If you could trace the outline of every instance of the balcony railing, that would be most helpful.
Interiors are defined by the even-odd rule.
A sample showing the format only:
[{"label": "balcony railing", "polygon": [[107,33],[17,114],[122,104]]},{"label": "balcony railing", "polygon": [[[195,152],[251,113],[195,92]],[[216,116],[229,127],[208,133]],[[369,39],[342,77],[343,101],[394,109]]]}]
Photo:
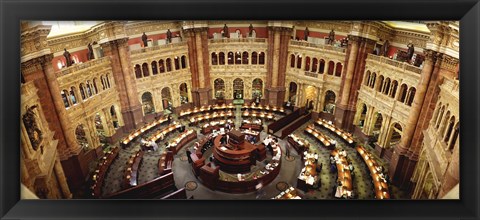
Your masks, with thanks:
[{"label": "balcony railing", "polygon": [[331,50],[343,53],[345,53],[346,49],[345,47],[338,47],[330,45],[321,44],[317,44],[304,41],[299,41],[291,40],[290,43],[292,45],[306,47],[311,47],[318,48],[326,50]]},{"label": "balcony railing", "polygon": [[142,48],[134,50],[131,51],[131,55],[133,55],[147,52],[159,50],[166,49],[175,49],[179,47],[187,45],[187,43],[186,41],[182,41],[182,42],[166,44],[162,45],[158,45],[144,48]]},{"label": "balcony railing", "polygon": [[101,58],[100,58],[88,61],[84,63],[79,64],[75,64],[69,67],[65,68],[63,68],[56,73],[57,77],[58,77],[72,73],[95,66],[108,63],[109,65],[110,61],[110,58],[108,57],[103,57]]},{"label": "balcony railing", "polygon": [[221,39],[209,39],[209,43],[266,43],[267,38],[223,38]]},{"label": "balcony railing", "polygon": [[368,54],[368,59],[381,63],[383,63],[402,69],[405,71],[408,71],[416,73],[421,74],[422,69],[413,65],[406,63],[408,62],[403,62],[391,59],[386,57],[374,55],[375,54]]}]

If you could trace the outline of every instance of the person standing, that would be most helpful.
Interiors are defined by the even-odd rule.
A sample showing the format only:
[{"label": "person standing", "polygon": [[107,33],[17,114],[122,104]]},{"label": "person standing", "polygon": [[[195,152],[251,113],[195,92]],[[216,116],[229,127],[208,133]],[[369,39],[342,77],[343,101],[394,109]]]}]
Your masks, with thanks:
[{"label": "person standing", "polygon": [[146,34],[145,33],[144,31],[143,34],[141,38],[143,43],[144,48],[145,47],[149,47],[148,46],[147,38],[148,38]]},{"label": "person standing", "polygon": [[168,29],[166,35],[167,39],[167,43],[171,43],[172,41],[172,34],[170,30],[171,29]]}]

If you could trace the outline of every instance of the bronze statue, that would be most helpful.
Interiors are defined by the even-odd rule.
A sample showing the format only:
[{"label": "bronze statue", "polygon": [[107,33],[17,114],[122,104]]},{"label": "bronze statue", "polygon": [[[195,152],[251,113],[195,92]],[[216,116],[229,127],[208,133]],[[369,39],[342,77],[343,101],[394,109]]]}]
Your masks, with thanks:
[{"label": "bronze statue", "polygon": [[382,56],[383,56],[387,57],[388,55],[389,46],[389,42],[387,39],[382,46],[381,50],[379,55]]},{"label": "bronze statue", "polygon": [[88,52],[87,56],[88,60],[90,60],[94,59],[94,55],[92,45],[89,43],[87,47],[88,48]]},{"label": "bronze statue", "polygon": [[306,29],[304,31],[304,40],[307,41],[308,41],[309,31],[307,26]]},{"label": "bronze statue", "polygon": [[410,43],[406,46],[408,47],[407,56],[407,61],[410,61],[412,58],[414,54],[414,45],[411,43]]},{"label": "bronze statue", "polygon": [[67,48],[64,48],[64,52],[63,54],[65,58],[66,62],[66,66],[68,67],[72,65],[73,64],[70,53],[65,49]]},{"label": "bronze statue", "polygon": [[[27,131],[28,136],[31,143],[32,147],[35,151],[38,150],[39,146],[41,142],[43,133],[42,132],[39,128],[38,125],[36,115],[34,111],[34,109],[38,107],[38,105],[34,105],[30,107],[28,107],[26,112],[22,117],[23,122],[25,127]],[[42,152],[43,154],[43,150],[42,148]]]},{"label": "bronze statue", "polygon": [[333,44],[335,40],[335,33],[333,29],[332,29],[330,33],[329,34],[327,45],[328,44],[334,45]]},{"label": "bronze statue", "polygon": [[223,28],[223,36],[221,37],[227,37],[228,38],[229,37],[229,33],[227,25],[225,24]]},{"label": "bronze statue", "polygon": [[144,47],[148,47],[147,38],[147,36],[144,31],[143,34],[141,38],[143,43]]},{"label": "bronze statue", "polygon": [[170,30],[171,29],[168,29],[166,35],[167,39],[167,43],[171,43],[172,41],[172,34]]},{"label": "bronze statue", "polygon": [[249,29],[249,37],[252,37],[253,35],[252,36],[253,32],[253,26],[254,25],[250,24]]}]

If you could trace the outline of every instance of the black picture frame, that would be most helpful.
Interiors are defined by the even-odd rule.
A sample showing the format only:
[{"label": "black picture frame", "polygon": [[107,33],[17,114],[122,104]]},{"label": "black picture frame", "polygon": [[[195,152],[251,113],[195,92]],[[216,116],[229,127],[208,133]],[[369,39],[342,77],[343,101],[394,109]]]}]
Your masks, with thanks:
[{"label": "black picture frame", "polygon": [[[479,219],[479,214],[479,129],[479,103],[480,43],[480,5],[478,0],[431,0],[415,1],[411,0],[393,1],[367,0],[356,1],[342,0],[313,1],[309,0],[292,1],[276,0],[247,1],[229,0],[180,0],[176,1],[126,0],[113,1],[43,0],[36,1],[20,0],[0,0],[1,31],[0,46],[0,122],[0,161],[1,167],[0,186],[0,215],[2,219],[171,219],[287,219],[291,218],[300,219],[314,218],[339,219]],[[353,201],[337,200],[289,201],[248,201],[186,200],[182,201],[158,200],[20,200],[19,166],[20,140],[20,20],[212,20],[212,19],[225,20],[261,19],[294,20],[427,20],[460,20],[460,57],[461,62],[460,91],[461,136],[460,161],[461,165],[460,200],[436,200],[428,201],[394,200],[389,201],[357,200]]]}]

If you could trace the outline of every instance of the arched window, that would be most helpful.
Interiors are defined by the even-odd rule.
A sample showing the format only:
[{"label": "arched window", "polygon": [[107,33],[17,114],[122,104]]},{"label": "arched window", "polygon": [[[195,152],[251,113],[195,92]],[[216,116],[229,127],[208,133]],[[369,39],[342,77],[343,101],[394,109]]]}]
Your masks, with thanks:
[{"label": "arched window", "polygon": [[261,79],[257,78],[253,80],[252,85],[252,98],[255,99],[258,97],[261,98],[263,95],[263,81]]},{"label": "arched window", "polygon": [[364,83],[364,85],[368,86],[369,81],[370,79],[370,75],[371,75],[370,71],[367,70],[365,74]]},{"label": "arched window", "polygon": [[61,91],[61,96],[64,103],[65,108],[68,108],[70,105],[68,99],[68,92],[66,90],[62,90],[64,91]]},{"label": "arched window", "polygon": [[187,67],[187,64],[186,57],[184,54],[181,58],[181,68],[183,69]]},{"label": "arched window", "polygon": [[227,64],[232,65],[230,64],[234,64],[234,53],[232,52],[228,52],[227,57]]},{"label": "arched window", "polygon": [[166,68],[167,72],[168,72],[172,71],[172,67],[171,58],[167,58],[166,61]]},{"label": "arched window", "polygon": [[149,76],[149,72],[148,65],[147,63],[143,63],[142,66],[142,70],[144,78],[145,77]]},{"label": "arched window", "polygon": [[176,55],[174,58],[174,62],[175,70],[179,70],[180,68],[180,61],[178,57]]},{"label": "arched window", "polygon": [[155,112],[155,111],[152,94],[149,92],[145,92],[144,94],[143,92],[141,99],[142,97],[142,104],[144,112],[144,115],[150,114]]},{"label": "arched window", "polygon": [[211,59],[212,65],[218,65],[218,61],[217,54],[218,53],[215,52],[211,53]]},{"label": "arched window", "polygon": [[409,106],[411,106],[414,100],[415,95],[416,91],[417,90],[413,87],[412,86],[409,90],[408,95],[408,99],[406,104]]},{"label": "arched window", "polygon": [[446,142],[446,144],[450,144],[448,142],[450,139],[451,134],[453,130],[453,128],[455,121],[455,116],[452,116],[449,121],[448,124],[445,136],[444,137],[444,142]]},{"label": "arched window", "polygon": [[214,94],[216,99],[224,99],[225,87],[224,80],[219,78],[218,78],[214,80]]},{"label": "arched window", "polygon": [[87,81],[86,86],[87,96],[90,97],[92,96],[91,86],[90,83],[91,85],[90,81]]},{"label": "arched window", "polygon": [[106,85],[104,84],[106,84],[104,76],[103,75],[100,77],[102,85],[102,90],[105,90],[106,89]]},{"label": "arched window", "polygon": [[407,91],[407,86],[406,84],[402,84],[400,88],[400,93],[398,97],[398,101],[403,102],[401,103],[405,102]]},{"label": "arched window", "polygon": [[343,67],[341,63],[340,62],[336,64],[335,75],[335,76],[340,77],[342,72],[342,67]]},{"label": "arched window", "polygon": [[106,79],[108,88],[111,88],[109,77],[109,74],[106,74]]},{"label": "arched window", "polygon": [[378,79],[377,85],[375,87],[376,91],[381,92],[381,90],[383,86],[383,82],[384,78],[383,75],[380,75]]},{"label": "arched window", "polygon": [[394,80],[392,83],[392,85],[390,91],[390,96],[391,98],[395,98],[396,93],[398,85],[398,82]]},{"label": "arched window", "polygon": [[320,61],[319,68],[319,73],[323,74],[325,70],[325,62],[322,58]]},{"label": "arched window", "polygon": [[159,65],[159,71],[160,73],[164,73],[165,71],[165,66],[164,61],[162,58],[161,61],[160,59],[158,63]]},{"label": "arched window", "polygon": [[244,99],[244,84],[243,79],[238,78],[233,81],[233,99]]},{"label": "arched window", "polygon": [[333,75],[334,73],[335,63],[333,61],[329,61],[328,66],[328,70],[327,74],[329,75]]},{"label": "arched window", "polygon": [[225,54],[222,52],[220,52],[219,55],[219,64],[221,65],[225,65]]},{"label": "arched window", "polygon": [[458,137],[459,133],[459,122],[457,122],[454,128],[453,134],[451,139],[450,140],[448,148],[449,150],[453,150],[453,148]]},{"label": "arched window", "polygon": [[384,94],[387,95],[388,95],[390,88],[390,78],[388,78],[386,79],[384,84],[385,84],[383,91]]},{"label": "arched window", "polygon": [[142,73],[141,68],[139,64],[138,64],[136,65],[135,66],[135,75],[137,79],[140,78],[142,78]]},{"label": "arched window", "polygon": [[313,58],[311,70],[311,72],[317,72],[317,68],[318,62],[317,58]]},{"label": "arched window", "polygon": [[376,78],[376,74],[374,71],[373,74],[371,76],[369,87],[373,89],[375,84]]},{"label": "arched window", "polygon": [[180,103],[183,104],[188,103],[189,99],[188,101],[188,88],[186,83],[182,83],[179,88],[180,92]]},{"label": "arched window", "polygon": [[169,87],[166,87],[161,90],[162,100],[162,104],[164,109],[167,109],[171,107],[172,103],[172,99]]},{"label": "arched window", "polygon": [[391,135],[389,139],[390,139],[389,146],[389,148],[393,148],[394,146],[400,142],[402,133],[402,128],[400,124],[395,122],[391,129],[390,134]]},{"label": "arched window", "polygon": [[291,54],[290,63],[290,67],[293,68],[295,67],[295,55],[293,54]]},{"label": "arched window", "polygon": [[324,100],[324,110],[325,112],[333,114],[334,112],[335,106],[336,96],[334,92],[330,90],[328,90],[325,95]]},{"label": "arched window", "polygon": [[310,62],[311,60],[309,56],[306,56],[305,68],[304,69],[305,71],[309,71],[310,69]]},{"label": "arched window", "polygon": [[152,73],[153,75],[157,75],[158,73],[157,62],[156,61],[152,61],[151,65],[152,67]]},{"label": "arched window", "polygon": [[300,69],[301,69],[302,61],[302,55],[297,55],[297,68]]},{"label": "arched window", "polygon": [[75,130],[75,134],[77,142],[82,149],[88,149],[88,142],[86,137],[86,133],[82,124],[81,124],[77,126]]},{"label": "arched window", "polygon": [[98,94],[98,90],[97,83],[98,79],[96,78],[94,78],[93,81],[93,87],[92,87],[94,94]]},{"label": "arched window", "polygon": [[241,54],[238,50],[235,54],[235,64],[241,64],[242,62]]},{"label": "arched window", "polygon": [[259,63],[260,65],[264,65],[265,63],[265,53],[264,52],[260,52],[259,55]]},{"label": "arched window", "polygon": [[447,111],[447,112],[443,120],[442,120],[439,134],[442,135],[444,134],[447,126],[448,121],[450,118],[450,111]]},{"label": "arched window", "polygon": [[75,87],[71,87],[70,92],[70,97],[71,103],[75,105],[77,102],[75,92]]},{"label": "arched window", "polygon": [[85,89],[85,87],[83,83],[82,82],[79,86],[80,91],[82,99],[83,100],[87,99],[86,98]]},{"label": "arched window", "polygon": [[443,115],[445,110],[445,106],[442,106],[440,113],[436,121],[436,128],[438,129],[440,125],[442,118],[443,120]]},{"label": "arched window", "polygon": [[256,65],[257,63],[258,65],[258,56],[257,52],[253,52],[252,55],[252,59],[251,57],[252,61],[252,64]]},{"label": "arched window", "polygon": [[119,127],[118,119],[115,107],[112,105],[110,109],[111,116],[113,125],[115,129],[118,129]]},{"label": "arched window", "polygon": [[249,60],[249,53],[246,51],[244,51],[242,55],[242,64],[248,64]]}]

